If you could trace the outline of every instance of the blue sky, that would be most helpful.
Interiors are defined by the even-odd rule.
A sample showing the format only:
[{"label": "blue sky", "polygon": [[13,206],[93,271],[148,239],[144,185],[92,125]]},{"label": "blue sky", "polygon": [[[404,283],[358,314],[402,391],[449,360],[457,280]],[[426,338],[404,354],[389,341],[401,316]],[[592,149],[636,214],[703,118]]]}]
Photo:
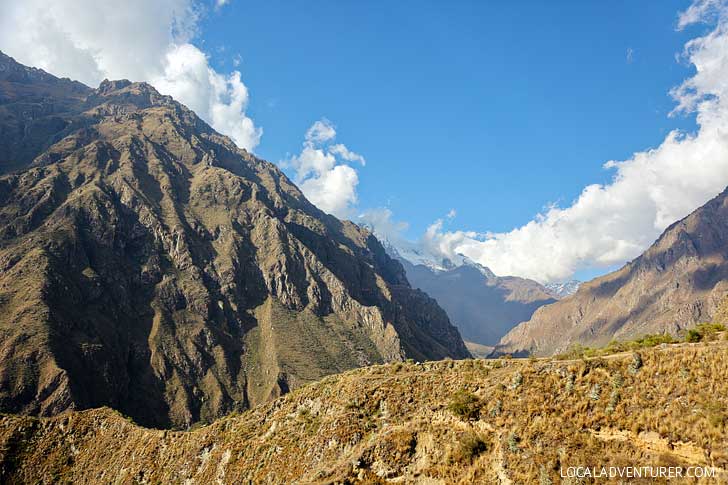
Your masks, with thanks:
[{"label": "blue sky", "polygon": [[411,225],[407,234],[414,239],[437,218],[456,208],[458,226],[501,232],[527,222],[549,202],[571,202],[587,184],[606,182],[612,175],[601,167],[605,161],[627,159],[633,152],[658,145],[672,127],[692,128],[692,116],[667,117],[675,104],[667,92],[689,75],[692,67],[675,59],[691,32],[676,32],[677,13],[690,5],[688,1],[548,2],[363,2],[345,1],[273,2],[233,1],[206,17],[201,29],[204,46],[220,69],[233,69],[235,54],[241,55],[240,69],[250,93],[249,115],[265,132],[255,153],[274,162],[299,151],[305,130],[316,120],[325,116],[337,126],[338,139],[367,158],[367,165],[359,170],[359,205],[364,208],[386,206]]}]

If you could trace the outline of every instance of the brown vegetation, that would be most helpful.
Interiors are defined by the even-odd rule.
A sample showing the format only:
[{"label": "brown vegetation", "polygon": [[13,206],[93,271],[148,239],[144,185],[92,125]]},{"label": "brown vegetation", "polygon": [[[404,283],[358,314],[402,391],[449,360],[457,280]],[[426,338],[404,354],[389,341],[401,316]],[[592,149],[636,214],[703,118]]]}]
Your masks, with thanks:
[{"label": "brown vegetation", "polygon": [[707,342],[670,344],[602,357],[567,360],[533,359],[444,361],[419,364],[410,362],[362,368],[310,384],[270,403],[186,433],[144,429],[107,409],[65,414],[54,418],[4,417],[0,423],[1,481],[8,483],[117,482],[179,483],[191,478],[196,483],[381,483],[395,481],[406,483],[561,483],[560,469],[570,466],[709,465],[719,472],[713,483],[728,477],[728,341],[720,339]]}]

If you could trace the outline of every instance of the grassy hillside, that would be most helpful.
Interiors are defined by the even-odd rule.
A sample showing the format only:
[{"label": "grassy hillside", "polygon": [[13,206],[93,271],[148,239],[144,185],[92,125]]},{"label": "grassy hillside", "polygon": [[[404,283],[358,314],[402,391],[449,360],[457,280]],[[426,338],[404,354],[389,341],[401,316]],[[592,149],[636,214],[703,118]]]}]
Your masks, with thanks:
[{"label": "grassy hillside", "polygon": [[275,401],[188,432],[143,429],[109,408],[72,413],[50,418],[4,416],[0,421],[0,481],[4,483],[85,483],[94,482],[197,483],[479,483],[562,483],[559,471],[571,466],[680,466],[707,465],[715,467],[718,476],[706,483],[724,483],[728,472],[728,341],[723,338],[708,342],[665,345],[600,357],[571,360],[540,359],[467,360],[379,365],[350,371],[303,387]]}]

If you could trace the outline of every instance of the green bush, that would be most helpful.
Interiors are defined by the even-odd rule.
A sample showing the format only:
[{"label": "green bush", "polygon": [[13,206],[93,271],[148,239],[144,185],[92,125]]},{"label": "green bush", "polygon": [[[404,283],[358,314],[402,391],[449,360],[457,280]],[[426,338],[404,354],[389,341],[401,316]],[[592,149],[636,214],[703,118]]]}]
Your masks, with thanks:
[{"label": "green bush", "polygon": [[460,390],[454,394],[452,399],[447,408],[450,412],[463,419],[468,420],[478,419],[480,410],[480,400],[473,394],[465,390]]},{"label": "green bush", "polygon": [[685,340],[687,342],[692,343],[696,343],[701,341],[703,337],[701,333],[696,329],[691,329],[686,333]]},{"label": "green bush", "polygon": [[685,341],[691,343],[695,343],[703,341],[707,341],[716,339],[719,332],[723,332],[727,329],[724,325],[717,323],[703,323],[698,325],[694,328],[687,331],[685,335]]}]

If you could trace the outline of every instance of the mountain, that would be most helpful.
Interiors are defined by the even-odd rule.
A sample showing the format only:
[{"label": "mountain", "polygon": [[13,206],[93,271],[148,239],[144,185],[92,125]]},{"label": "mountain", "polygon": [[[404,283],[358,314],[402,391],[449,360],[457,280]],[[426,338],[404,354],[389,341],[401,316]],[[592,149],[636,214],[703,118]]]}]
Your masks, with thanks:
[{"label": "mountain", "polygon": [[544,285],[548,293],[552,295],[557,299],[561,299],[576,293],[581,283],[580,281],[576,280],[570,280],[570,281],[559,283],[549,283]]},{"label": "mountain", "polygon": [[435,301],[409,285],[401,264],[390,258],[372,234],[350,222],[339,220],[315,208],[277,167],[237,148],[229,138],[220,135],[185,107],[143,83],[104,81],[97,90],[23,66],[3,54],[0,58],[0,167],[5,174],[0,177],[0,412],[51,415],[67,410],[109,406],[148,426],[183,427],[261,403],[325,375],[368,364],[415,359],[465,358],[469,355],[458,332]]},{"label": "mountain", "polygon": [[614,339],[627,340],[651,333],[676,333],[697,323],[712,321],[728,295],[728,189],[682,220],[672,224],[646,252],[617,271],[581,285],[574,295],[537,310],[530,321],[521,324],[506,334],[496,348],[496,352],[502,353],[547,355],[562,351],[576,343],[584,345],[603,345]]},{"label": "mountain", "polygon": [[619,483],[619,477],[563,478],[580,466],[580,473],[614,467],[631,476],[620,483],[696,483],[692,480],[650,478],[662,470],[706,472],[714,478],[701,478],[697,483],[725,483],[728,478],[728,438],[724,396],[728,395],[728,341],[673,345],[595,359],[564,361],[546,359],[478,360],[390,364],[353,370],[298,389],[274,401],[187,432],[144,429],[109,408],[73,412],[51,418],[0,416],[0,483],[235,483],[274,484],[291,483],[346,484],[502,484]]},{"label": "mountain", "polygon": [[556,301],[555,295],[535,281],[516,277],[498,277],[487,268],[466,259],[459,266],[447,261],[437,265],[413,264],[404,257],[400,257],[411,285],[422,290],[434,298],[444,308],[453,324],[457,326],[465,340],[476,344],[493,346],[510,330],[517,324],[528,320],[539,307]]}]

